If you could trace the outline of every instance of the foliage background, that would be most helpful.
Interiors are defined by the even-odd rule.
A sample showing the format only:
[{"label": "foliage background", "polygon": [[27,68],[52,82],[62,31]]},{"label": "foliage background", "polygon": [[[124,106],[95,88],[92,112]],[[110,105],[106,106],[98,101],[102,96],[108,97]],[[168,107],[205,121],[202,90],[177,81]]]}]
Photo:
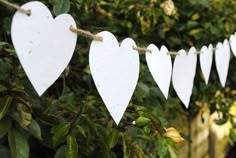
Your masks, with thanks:
[{"label": "foliage background", "polygon": [[[223,124],[230,120],[232,127],[230,134],[232,140],[236,141],[234,114],[232,109],[236,94],[235,84],[236,78],[235,73],[236,62],[232,56],[226,88],[221,88],[214,64],[212,71],[209,86],[205,85],[199,66],[197,71],[190,108],[186,110],[171,87],[169,99],[165,100],[150,74],[146,65],[144,54],[140,54],[141,65],[139,81],[131,101],[119,126],[115,125],[96,90],[89,70],[88,59],[89,47],[91,40],[78,36],[78,43],[72,59],[67,69],[42,97],[38,97],[26,76],[18,60],[10,39],[10,23],[15,10],[0,4],[0,109],[0,154],[2,158],[25,158],[30,157],[35,158],[42,157],[49,158],[54,157],[59,158],[68,157],[72,158],[77,157],[139,157],[177,157],[178,153],[175,148],[173,139],[166,137],[166,128],[174,126],[177,130],[186,125],[181,123],[185,120],[190,122],[203,106],[208,105],[212,112],[219,112],[219,118],[216,123]],[[145,0],[141,1],[135,0],[70,0],[43,0],[55,16],[63,12],[67,12],[73,16],[77,23],[78,27],[95,33],[103,30],[107,30],[115,34],[120,41],[129,36],[135,40],[137,45],[145,47],[151,43],[155,44],[159,47],[164,44],[171,50],[188,49],[195,45],[198,50],[205,44],[214,44],[227,38],[235,31],[236,15],[236,6],[234,0],[203,0],[199,1],[191,0],[182,0],[174,1],[176,13],[171,16],[166,15],[160,5],[164,0]],[[29,1],[23,0],[11,0],[11,2],[21,5]],[[181,133],[185,140],[189,140],[188,133]],[[136,121],[135,126],[132,121]]]}]

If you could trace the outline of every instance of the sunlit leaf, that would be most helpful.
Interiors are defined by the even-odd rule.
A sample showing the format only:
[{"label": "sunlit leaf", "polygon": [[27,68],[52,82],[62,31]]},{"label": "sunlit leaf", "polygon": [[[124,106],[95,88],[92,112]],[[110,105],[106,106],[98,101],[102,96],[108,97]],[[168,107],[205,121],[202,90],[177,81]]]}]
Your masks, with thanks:
[{"label": "sunlit leaf", "polygon": [[76,139],[77,138],[73,135],[68,135],[67,137],[67,141],[66,154],[66,158],[78,158],[78,145]]},{"label": "sunlit leaf", "polygon": [[109,134],[108,139],[109,148],[111,149],[116,146],[116,145],[118,141],[119,135],[119,131],[118,130],[114,130],[110,133],[112,134]]},{"label": "sunlit leaf", "polygon": [[54,147],[56,147],[62,140],[67,134],[69,130],[70,126],[70,123],[63,123],[59,125],[54,128],[53,131],[54,134],[52,138],[52,142]]}]

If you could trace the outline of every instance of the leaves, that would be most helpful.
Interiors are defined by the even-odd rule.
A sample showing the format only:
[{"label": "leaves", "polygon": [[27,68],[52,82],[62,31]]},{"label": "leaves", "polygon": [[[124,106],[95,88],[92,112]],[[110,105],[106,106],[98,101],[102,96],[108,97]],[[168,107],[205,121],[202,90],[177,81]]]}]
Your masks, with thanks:
[{"label": "leaves", "polygon": [[17,111],[19,112],[20,118],[19,122],[22,128],[28,129],[26,128],[31,124],[32,120],[31,109],[29,109],[29,107],[24,104],[19,103],[17,106]]},{"label": "leaves", "polygon": [[168,150],[169,152],[170,158],[178,158],[176,151],[174,150],[172,146],[168,145],[167,148],[168,146]]},{"label": "leaves", "polygon": [[130,144],[129,146],[131,149],[135,154],[137,158],[145,158],[145,155],[142,149],[136,144],[132,144],[134,143]]},{"label": "leaves", "polygon": [[142,127],[145,126],[151,122],[151,120],[145,117],[141,116],[135,120],[134,125],[138,127]]},{"label": "leaves", "polygon": [[30,133],[36,138],[40,140],[42,140],[41,131],[41,129],[38,123],[34,120],[32,120],[32,121],[28,128],[29,133]]},{"label": "leaves", "polygon": [[12,122],[10,118],[5,117],[1,120],[0,121],[0,139],[7,133],[12,126]]},{"label": "leaves", "polygon": [[83,130],[83,126],[82,128],[81,126],[77,124],[76,127],[78,129],[79,133],[83,135],[85,137],[87,137],[84,129]]},{"label": "leaves", "polygon": [[65,145],[64,145],[60,147],[57,151],[55,155],[55,158],[65,158],[66,156],[66,150],[67,146]]},{"label": "leaves", "polygon": [[110,133],[112,134],[109,134],[108,141],[109,148],[111,149],[116,146],[116,145],[118,141],[119,135],[119,131],[118,130],[114,130]]},{"label": "leaves", "polygon": [[76,139],[77,138],[73,135],[68,135],[67,137],[67,141],[66,154],[66,158],[78,158],[78,145]]},{"label": "leaves", "polygon": [[63,13],[67,13],[70,9],[70,0],[56,0],[56,2],[54,6],[53,7],[54,16],[55,15],[57,16]]},{"label": "leaves", "polygon": [[161,136],[160,135],[157,139],[157,150],[158,150],[157,154],[158,154],[160,158],[164,158],[167,154],[168,149],[167,146],[167,142],[165,138]]},{"label": "leaves", "polygon": [[52,142],[54,147],[56,147],[63,139],[68,133],[70,127],[70,123],[63,123],[59,125],[55,127],[54,126],[53,132],[54,134],[52,138]]},{"label": "leaves", "polygon": [[228,120],[228,118],[224,118],[216,120],[215,119],[215,123],[218,125],[222,125],[225,124]]},{"label": "leaves", "polygon": [[229,135],[232,141],[236,142],[236,132],[232,129],[230,129],[230,134]]},{"label": "leaves", "polygon": [[13,129],[8,132],[8,140],[11,151],[11,154],[12,158],[28,158],[29,156],[29,145],[27,140],[22,134],[17,131]]},{"label": "leaves", "polygon": [[165,134],[163,135],[166,137],[170,138],[171,139],[176,143],[182,142],[184,139],[180,134],[175,128],[172,127],[167,129]]},{"label": "leaves", "polygon": [[9,108],[13,100],[13,98],[9,96],[6,96],[2,99],[1,104],[3,105],[0,105],[0,120],[3,118],[8,111]]},{"label": "leaves", "polygon": [[0,61],[0,68],[1,66],[0,73],[0,80],[6,80],[9,76],[10,73],[12,69],[12,65],[10,64],[13,64],[8,61],[4,60],[1,58]]}]

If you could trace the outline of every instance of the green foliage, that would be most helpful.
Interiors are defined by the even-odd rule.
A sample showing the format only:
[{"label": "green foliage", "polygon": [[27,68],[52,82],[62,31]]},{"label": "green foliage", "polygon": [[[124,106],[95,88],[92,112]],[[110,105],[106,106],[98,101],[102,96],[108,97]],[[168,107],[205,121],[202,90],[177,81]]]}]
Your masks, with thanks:
[{"label": "green foliage", "polygon": [[[212,71],[209,86],[205,85],[200,69],[197,70],[190,108],[186,111],[171,86],[167,102],[158,88],[146,66],[144,55],[140,54],[140,79],[130,103],[120,124],[116,126],[97,92],[89,71],[88,58],[89,47],[91,40],[78,36],[78,42],[75,52],[66,72],[52,85],[42,97],[38,97],[23,70],[20,64],[10,38],[10,29],[11,19],[14,13],[13,9],[0,4],[0,126],[0,156],[5,157],[21,158],[34,157],[56,158],[75,157],[88,157],[128,158],[132,157],[143,158],[163,157],[177,158],[177,153],[172,140],[164,136],[168,127],[175,126],[177,130],[187,125],[182,123],[190,120],[198,114],[199,110],[206,106],[210,107],[211,113],[218,112],[220,117],[215,123],[222,124],[229,122],[233,125],[229,135],[235,142],[235,131],[236,125],[235,121],[236,113],[232,112],[235,106],[236,92],[235,84],[236,80],[235,69],[236,65],[235,58],[231,60],[227,88],[221,89],[214,65]],[[166,15],[160,5],[163,0],[145,0],[141,1],[135,0],[56,0],[42,0],[50,9],[56,15],[67,12],[73,16],[79,28],[85,29],[95,33],[104,30],[110,31],[116,35],[119,41],[128,36],[134,39],[139,46],[145,47],[152,42],[159,47],[164,44],[171,50],[188,49],[194,45],[199,49],[205,44],[214,44],[227,38],[234,32],[236,20],[236,6],[233,0],[222,1],[212,0],[184,0],[174,1],[176,13],[170,17]],[[28,1],[11,0],[20,5]]]},{"label": "green foliage", "polygon": [[56,0],[56,1],[53,7],[53,11],[54,15],[58,16],[59,14],[66,13],[70,10],[70,0]]},{"label": "green foliage", "polygon": [[26,138],[20,133],[14,130],[10,130],[8,133],[8,139],[9,145],[11,149],[11,154],[12,158],[25,158],[29,157],[29,145]]},{"label": "green foliage", "polygon": [[77,145],[76,137],[73,135],[68,135],[67,138],[67,145],[66,154],[66,158],[77,158],[78,156],[78,143]]}]

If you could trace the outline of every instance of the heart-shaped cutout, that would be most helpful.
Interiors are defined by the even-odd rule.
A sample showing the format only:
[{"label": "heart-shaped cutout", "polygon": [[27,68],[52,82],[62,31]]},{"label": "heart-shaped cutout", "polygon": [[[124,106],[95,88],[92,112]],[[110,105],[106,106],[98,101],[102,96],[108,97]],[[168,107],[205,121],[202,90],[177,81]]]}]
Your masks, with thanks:
[{"label": "heart-shaped cutout", "polygon": [[90,47],[89,61],[91,73],[97,89],[105,104],[108,110],[115,121],[117,125],[118,125],[128,105],[137,84],[138,79],[139,75],[139,55],[137,51],[132,48],[137,46],[132,39],[128,38],[121,42],[120,47],[116,38],[111,32],[104,31],[97,34],[103,38],[102,42],[93,40]]},{"label": "heart-shaped cutout", "polygon": [[201,49],[200,59],[200,63],[201,69],[205,80],[206,86],[208,83],[210,74],[212,65],[213,57],[213,47],[211,43],[208,47],[204,46]]},{"label": "heart-shaped cutout", "polygon": [[192,47],[187,54],[185,50],[183,50],[183,49],[178,52],[179,55],[176,56],[174,61],[172,78],[173,86],[177,94],[180,99],[184,104],[186,108],[188,108],[192,92],[193,85],[194,83],[194,79],[196,71],[197,60],[196,49],[193,47]]},{"label": "heart-shaped cutout", "polygon": [[54,19],[49,10],[43,3],[36,1],[24,4],[21,8],[30,9],[32,14],[29,16],[24,13],[17,11],[14,16],[12,21],[11,32],[11,37],[19,59],[28,77],[39,96],[43,94],[56,80],[67,66],[73,54],[76,45],[77,35],[76,33],[70,31],[70,25],[76,28],[76,24],[74,20],[71,16],[67,14],[63,14],[58,16]]},{"label": "heart-shaped cutout", "polygon": [[236,57],[236,35],[234,34],[230,36],[230,43],[231,49],[235,57]]},{"label": "heart-shaped cutout", "polygon": [[218,74],[220,79],[220,84],[221,82],[222,87],[225,87],[225,85],[228,73],[229,66],[230,60],[230,48],[229,43],[227,39],[225,39],[223,43],[223,45],[220,41],[216,46],[215,57],[216,66]]},{"label": "heart-shaped cutout", "polygon": [[168,96],[168,95],[171,78],[172,70],[172,63],[170,55],[167,55],[168,51],[168,49],[164,46],[162,46],[160,52],[159,50],[154,44],[150,44],[147,48],[147,49],[151,50],[151,53],[146,52],[146,59],[148,67],[155,81],[164,95],[167,100]]}]

